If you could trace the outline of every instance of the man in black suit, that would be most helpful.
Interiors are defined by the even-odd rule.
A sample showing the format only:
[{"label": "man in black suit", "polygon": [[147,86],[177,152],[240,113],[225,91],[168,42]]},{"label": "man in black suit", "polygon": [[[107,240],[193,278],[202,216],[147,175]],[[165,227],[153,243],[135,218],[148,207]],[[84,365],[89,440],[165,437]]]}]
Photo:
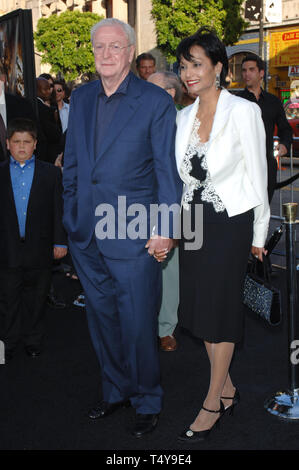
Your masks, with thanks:
[{"label": "man in black suit", "polygon": [[0,232],[0,338],[5,344],[6,359],[10,359],[18,343],[22,333],[26,351],[32,358],[40,355],[44,329],[45,305],[51,282],[52,259],[59,259],[67,255],[66,236],[62,223],[62,192],[61,171],[53,165],[36,159],[34,153],[37,140],[37,130],[34,121],[19,118],[9,122],[7,133],[7,144],[11,157],[0,164],[0,217],[1,221]]},{"label": "man in black suit", "polygon": [[[34,109],[29,100],[18,95],[15,95],[5,92],[5,85],[6,77],[0,65],[0,161],[6,160],[7,156],[7,153],[5,141],[6,129],[7,125],[11,120],[19,117],[22,118],[27,118],[36,121],[37,119]],[[2,140],[1,137],[1,125],[3,130],[2,133]]]},{"label": "man in black suit", "polygon": [[286,118],[284,110],[279,98],[274,95],[267,92],[261,88],[261,83],[264,78],[265,66],[262,58],[251,53],[246,55],[242,61],[242,75],[246,88],[237,95],[256,103],[260,107],[265,128],[266,136],[266,150],[268,174],[268,192],[269,202],[271,202],[276,185],[277,175],[277,162],[274,157],[273,146],[273,137],[275,126],[277,126],[277,131],[280,141],[278,148],[278,157],[281,157],[289,152],[292,141],[292,130]]},{"label": "man in black suit", "polygon": [[63,151],[62,138],[62,129],[58,109],[48,104],[47,103],[52,93],[52,90],[48,81],[44,78],[36,78],[37,92],[38,116],[41,129],[41,135],[39,139],[38,146],[39,158],[43,160],[54,164],[58,155]]}]

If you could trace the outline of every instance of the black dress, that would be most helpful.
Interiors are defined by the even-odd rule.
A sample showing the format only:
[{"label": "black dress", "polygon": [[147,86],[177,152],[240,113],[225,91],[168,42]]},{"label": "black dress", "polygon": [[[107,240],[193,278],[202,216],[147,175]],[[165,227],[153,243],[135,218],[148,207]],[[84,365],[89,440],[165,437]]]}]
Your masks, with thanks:
[{"label": "black dress", "polygon": [[[203,204],[203,243],[201,248],[196,250],[186,249],[185,243],[191,241],[184,238],[184,227],[182,227],[182,238],[180,244],[180,292],[179,325],[190,331],[193,335],[209,342],[239,342],[242,338],[244,310],[242,299],[242,295],[244,279],[253,236],[253,210],[233,217],[229,217],[220,199],[212,186],[204,154],[206,144],[200,144],[196,147],[189,146],[184,162],[186,170],[193,179],[193,190],[185,198],[185,202],[183,206],[191,211],[191,227],[193,232],[195,225],[195,204]],[[185,208],[182,212],[182,221],[184,216]]]}]

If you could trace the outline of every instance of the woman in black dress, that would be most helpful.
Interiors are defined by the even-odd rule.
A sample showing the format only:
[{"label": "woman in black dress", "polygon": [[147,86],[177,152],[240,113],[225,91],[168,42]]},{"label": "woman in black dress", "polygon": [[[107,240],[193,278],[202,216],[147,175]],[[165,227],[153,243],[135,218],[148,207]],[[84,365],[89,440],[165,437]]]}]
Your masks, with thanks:
[{"label": "woman in black dress", "polygon": [[[241,339],[243,323],[242,291],[248,258],[250,252],[261,260],[268,229],[270,213],[267,195],[267,178],[265,133],[260,111],[257,105],[231,94],[225,89],[228,70],[228,62],[225,47],[215,34],[203,27],[196,34],[183,40],[178,47],[177,54],[181,77],[190,94],[199,96],[195,102],[178,113],[177,125],[176,152],[178,170],[184,183],[182,202],[182,237],[180,245],[180,325],[189,330],[195,336],[203,339],[210,362],[210,383],[208,392],[202,407],[194,422],[178,438],[189,442],[204,440],[226,409],[231,411],[240,398],[239,393],[230,378],[229,369],[235,345]],[[191,216],[192,231],[200,226],[203,230],[201,249],[193,248],[186,236],[186,214]],[[195,209],[200,204],[203,210],[203,216],[199,225]]]}]

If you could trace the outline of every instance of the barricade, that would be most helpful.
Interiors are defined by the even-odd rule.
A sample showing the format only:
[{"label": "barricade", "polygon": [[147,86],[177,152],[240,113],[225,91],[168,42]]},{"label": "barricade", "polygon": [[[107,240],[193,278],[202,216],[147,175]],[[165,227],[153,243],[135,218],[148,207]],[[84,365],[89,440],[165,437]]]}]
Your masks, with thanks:
[{"label": "barricade", "polygon": [[[285,259],[285,266],[273,265],[277,268],[284,269],[286,273],[287,287],[287,306],[288,338],[288,369],[289,381],[287,390],[277,392],[265,401],[264,406],[267,411],[272,414],[287,420],[295,420],[299,419],[299,320],[298,287],[298,257],[296,251],[296,228],[299,222],[297,219],[298,203],[294,201],[295,189],[295,183],[299,177],[299,166],[298,170],[294,168],[297,162],[293,155],[293,145],[292,145],[289,157],[278,160],[278,182],[276,187],[279,192],[279,215],[271,214],[271,219],[280,221],[280,229],[285,233],[285,251],[279,251],[274,249],[272,253]],[[283,204],[282,193],[287,187],[290,191],[289,196],[290,202]],[[290,166],[290,175],[287,179],[283,173],[283,164]],[[278,241],[281,235],[277,229],[276,233]],[[293,137],[294,142],[299,141],[299,138]],[[278,137],[274,137],[274,141],[279,140]],[[274,146],[274,156],[276,147]]]},{"label": "barricade", "polygon": [[283,209],[284,223],[286,234],[286,262],[287,284],[287,307],[288,331],[289,385],[287,390],[277,392],[271,397],[266,400],[264,406],[267,411],[272,414],[290,420],[295,420],[299,419],[299,323],[297,274],[296,265],[296,245],[295,240],[296,230],[296,226],[299,222],[296,218],[297,216],[298,203],[291,203],[283,204]]}]

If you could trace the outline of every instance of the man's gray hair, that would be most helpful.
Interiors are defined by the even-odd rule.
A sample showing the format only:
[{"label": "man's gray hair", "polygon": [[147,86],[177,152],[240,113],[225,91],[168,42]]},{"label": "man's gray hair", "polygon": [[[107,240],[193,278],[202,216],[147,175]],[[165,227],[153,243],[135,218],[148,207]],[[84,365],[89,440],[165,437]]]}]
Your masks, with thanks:
[{"label": "man's gray hair", "polygon": [[91,29],[91,41],[93,45],[93,40],[96,32],[97,32],[99,28],[106,26],[118,26],[122,28],[127,37],[129,45],[135,45],[136,43],[136,37],[134,29],[128,24],[122,21],[115,18],[108,18],[102,20],[94,25]]},{"label": "man's gray hair", "polygon": [[163,87],[165,90],[170,89],[175,89],[175,95],[174,99],[175,103],[179,103],[181,99],[182,95],[182,87],[181,82],[179,78],[174,72],[166,71],[159,71],[151,75],[152,77],[154,76],[161,77],[163,80]]}]

